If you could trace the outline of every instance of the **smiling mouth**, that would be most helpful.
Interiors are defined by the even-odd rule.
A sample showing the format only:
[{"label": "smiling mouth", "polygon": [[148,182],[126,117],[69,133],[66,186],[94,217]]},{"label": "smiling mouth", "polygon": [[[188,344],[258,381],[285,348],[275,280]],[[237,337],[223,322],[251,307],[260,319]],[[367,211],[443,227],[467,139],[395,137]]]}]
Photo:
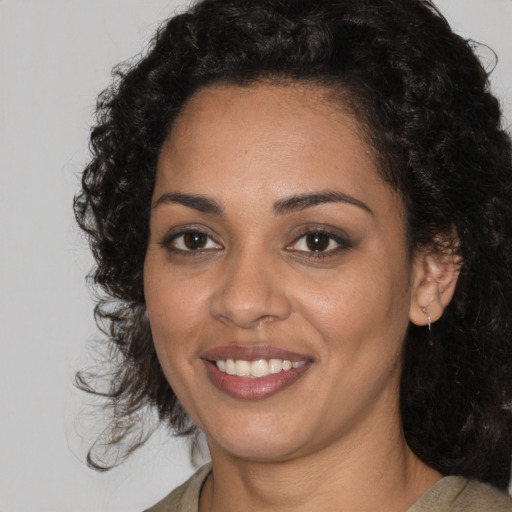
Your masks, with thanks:
[{"label": "smiling mouth", "polygon": [[264,346],[243,347],[235,346],[224,346],[215,348],[203,353],[201,357],[211,383],[223,393],[233,398],[245,400],[259,400],[271,397],[292,386],[307,373],[313,364],[313,360],[303,355],[291,352],[274,347]]},{"label": "smiling mouth", "polygon": [[229,359],[212,361],[221,372],[231,376],[244,377],[254,379],[263,378],[272,375],[288,372],[293,369],[298,369],[306,364],[307,360],[295,361],[293,362],[287,359],[270,358],[272,359],[259,359],[251,361],[238,359]]},{"label": "smiling mouth", "polygon": [[233,398],[245,400],[258,400],[268,398],[290,387],[307,373],[314,363],[313,359],[305,355],[268,345],[256,345],[248,346],[228,345],[215,347],[204,352],[200,355],[210,381],[221,392]]}]

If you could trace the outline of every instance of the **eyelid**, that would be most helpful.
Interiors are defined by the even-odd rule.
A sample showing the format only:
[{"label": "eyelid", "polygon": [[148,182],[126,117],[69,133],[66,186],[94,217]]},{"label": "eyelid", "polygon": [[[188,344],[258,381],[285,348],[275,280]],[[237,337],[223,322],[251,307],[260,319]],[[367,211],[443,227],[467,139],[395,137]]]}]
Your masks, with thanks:
[{"label": "eyelid", "polygon": [[[172,229],[167,233],[165,235],[159,243],[163,248],[170,252],[188,256],[192,254],[192,256],[220,250],[224,249],[223,245],[212,236],[210,230],[209,230],[201,226],[189,225],[187,226],[179,226]],[[173,246],[173,242],[189,233],[198,233],[206,236],[208,240],[214,243],[218,247],[212,248],[204,248],[192,249],[180,248]]]},{"label": "eyelid", "polygon": [[[286,250],[297,253],[306,255],[309,257],[318,258],[322,258],[335,255],[353,247],[353,244],[345,233],[339,233],[339,230],[335,233],[327,227],[319,227],[309,226],[311,227],[304,228],[298,236],[291,243],[286,246]],[[312,234],[318,234],[326,236],[338,245],[334,248],[322,251],[304,250],[298,250],[293,248],[301,239]]]},{"label": "eyelid", "polygon": [[[353,247],[353,244],[348,235],[340,229],[335,227],[329,226],[308,225],[301,228],[299,234],[294,238],[292,242],[285,247],[286,251],[302,256],[319,259],[337,255]],[[159,244],[165,249],[171,253],[186,256],[197,256],[218,251],[225,249],[222,243],[217,240],[217,236],[211,234],[212,230],[200,225],[182,225],[173,228],[165,234]],[[324,235],[337,244],[336,247],[321,251],[308,250],[298,249],[294,247],[301,239],[312,234],[317,234]],[[215,247],[209,247],[194,249],[180,248],[173,245],[176,240],[189,233],[199,233],[206,236],[209,242],[215,244]]]}]

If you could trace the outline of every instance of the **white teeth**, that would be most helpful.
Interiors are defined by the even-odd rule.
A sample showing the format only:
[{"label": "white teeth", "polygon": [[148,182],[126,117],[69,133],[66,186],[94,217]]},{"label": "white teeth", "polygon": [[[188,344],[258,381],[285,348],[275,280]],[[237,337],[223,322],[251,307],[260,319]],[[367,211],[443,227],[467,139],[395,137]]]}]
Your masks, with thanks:
[{"label": "white teeth", "polygon": [[270,359],[269,364],[269,370],[271,374],[273,374],[281,372],[283,368],[283,361],[279,359]]},{"label": "white teeth", "polygon": [[219,370],[230,375],[235,375],[241,377],[246,377],[257,378],[279,373],[282,371],[288,371],[293,368],[295,369],[304,365],[305,361],[290,362],[290,360],[274,359],[267,360],[263,359],[253,361],[226,359],[228,360],[220,360],[216,361],[216,365]]},{"label": "white teeth", "polygon": [[251,363],[247,361],[241,360],[236,360],[235,365],[235,371],[236,375],[240,377],[249,376],[251,375]]},{"label": "white teeth", "polygon": [[258,360],[253,362],[252,361],[250,374],[254,377],[262,377],[268,375],[269,375],[269,365],[266,360]]},{"label": "white teeth", "polygon": [[231,359],[228,359],[227,361],[226,359],[225,372],[230,375],[235,375],[236,373],[235,365],[235,361]]}]

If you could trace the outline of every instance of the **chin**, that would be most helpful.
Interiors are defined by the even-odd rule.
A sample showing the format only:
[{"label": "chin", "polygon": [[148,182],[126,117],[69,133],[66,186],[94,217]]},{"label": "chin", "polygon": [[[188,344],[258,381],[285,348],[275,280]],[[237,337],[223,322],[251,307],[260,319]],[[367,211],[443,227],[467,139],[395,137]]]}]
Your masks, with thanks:
[{"label": "chin", "polygon": [[211,435],[207,432],[208,443],[211,451],[216,451],[216,448],[237,458],[259,462],[273,462],[289,460],[306,450],[307,442],[306,429],[302,423],[294,427],[285,425],[278,419],[270,420],[263,423],[260,417],[258,423],[235,422],[226,427],[219,428],[220,435]]},{"label": "chin", "polygon": [[228,453],[233,457],[241,460],[245,460],[253,462],[282,462],[293,459],[297,453],[301,451],[296,442],[292,443],[284,441],[264,439],[249,439],[245,438],[238,441],[231,438],[224,443],[213,442],[209,441],[211,451],[217,445],[223,452]]}]

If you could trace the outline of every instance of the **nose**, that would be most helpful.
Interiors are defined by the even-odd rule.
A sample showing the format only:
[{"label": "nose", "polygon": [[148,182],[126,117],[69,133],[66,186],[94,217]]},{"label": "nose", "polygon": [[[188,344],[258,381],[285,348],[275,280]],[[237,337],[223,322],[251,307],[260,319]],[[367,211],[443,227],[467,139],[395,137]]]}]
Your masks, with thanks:
[{"label": "nose", "polygon": [[286,281],[280,275],[275,261],[271,258],[256,254],[241,253],[226,260],[222,270],[222,275],[211,301],[210,309],[212,316],[224,323],[230,324],[243,329],[250,329],[258,326],[264,322],[282,320],[286,319],[291,313],[291,304],[286,294]]}]

